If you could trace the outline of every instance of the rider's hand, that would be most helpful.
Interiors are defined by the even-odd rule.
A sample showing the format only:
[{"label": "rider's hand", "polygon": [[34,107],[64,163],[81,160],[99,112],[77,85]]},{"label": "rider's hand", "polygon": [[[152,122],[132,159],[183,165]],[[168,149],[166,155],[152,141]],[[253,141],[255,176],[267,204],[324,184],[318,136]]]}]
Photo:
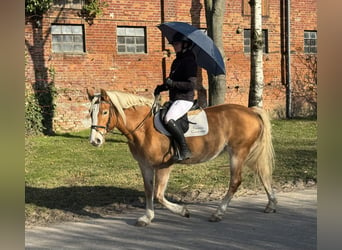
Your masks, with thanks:
[{"label": "rider's hand", "polygon": [[174,87],[174,83],[172,79],[168,78],[166,78],[164,82],[164,84],[168,86],[168,88],[173,88]]},{"label": "rider's hand", "polygon": [[160,93],[160,92],[168,90],[168,86],[165,84],[161,84],[163,85],[157,85],[157,86],[154,91],[154,96],[159,95]]}]

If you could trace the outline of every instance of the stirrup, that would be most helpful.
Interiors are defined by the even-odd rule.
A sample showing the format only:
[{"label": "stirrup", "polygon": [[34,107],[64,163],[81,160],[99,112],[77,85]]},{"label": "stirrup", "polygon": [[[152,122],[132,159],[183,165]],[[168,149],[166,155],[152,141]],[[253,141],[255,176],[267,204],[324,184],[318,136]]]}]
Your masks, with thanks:
[{"label": "stirrup", "polygon": [[181,152],[181,151],[179,147],[177,146],[175,149],[175,153],[173,157],[176,159],[174,160],[183,161],[181,160],[186,160],[192,157],[192,154],[190,150],[189,149],[184,152],[186,154],[182,155]]}]

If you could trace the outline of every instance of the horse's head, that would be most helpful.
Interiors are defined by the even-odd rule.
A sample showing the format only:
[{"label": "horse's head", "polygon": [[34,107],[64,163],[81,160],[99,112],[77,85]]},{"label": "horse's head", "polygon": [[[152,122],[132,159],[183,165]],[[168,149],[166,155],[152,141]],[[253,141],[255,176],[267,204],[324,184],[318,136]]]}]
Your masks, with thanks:
[{"label": "horse's head", "polygon": [[105,134],[111,129],[110,126],[111,104],[110,98],[108,96],[105,90],[101,89],[101,94],[95,94],[93,90],[87,89],[88,98],[91,102],[90,112],[91,122],[91,126],[90,143],[95,146],[99,147],[104,143],[105,139]]}]

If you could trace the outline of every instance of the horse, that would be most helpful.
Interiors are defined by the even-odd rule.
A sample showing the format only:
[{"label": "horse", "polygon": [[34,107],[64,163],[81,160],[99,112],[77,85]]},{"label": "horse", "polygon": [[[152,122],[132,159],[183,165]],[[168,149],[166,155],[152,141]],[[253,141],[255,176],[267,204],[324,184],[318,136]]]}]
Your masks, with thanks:
[{"label": "horse", "polygon": [[259,177],[268,197],[268,202],[263,212],[267,213],[276,212],[277,199],[272,187],[272,173],[274,166],[274,151],[272,142],[271,125],[268,115],[264,109],[256,107],[247,107],[236,104],[222,104],[204,108],[208,119],[209,131],[205,136],[186,137],[186,141],[192,153],[192,157],[179,162],[174,158],[174,149],[171,142],[171,138],[159,132],[155,128],[153,120],[153,99],[118,91],[107,91],[101,88],[100,93],[94,93],[94,89],[87,89],[88,97],[91,103],[90,112],[91,122],[90,143],[99,148],[105,141],[105,134],[116,128],[127,138],[129,148],[134,158],[138,163],[143,179],[146,202],[145,214],[137,219],[136,226],[148,226],[155,217],[153,200],[155,199],[172,212],[185,217],[189,217],[190,213],[185,205],[177,204],[166,199],[165,192],[173,164],[193,164],[205,162],[214,159],[223,151],[228,152],[230,163],[230,179],[227,192],[218,207],[208,220],[212,222],[221,221],[230,202],[242,181],[242,170],[245,165],[252,168]]}]

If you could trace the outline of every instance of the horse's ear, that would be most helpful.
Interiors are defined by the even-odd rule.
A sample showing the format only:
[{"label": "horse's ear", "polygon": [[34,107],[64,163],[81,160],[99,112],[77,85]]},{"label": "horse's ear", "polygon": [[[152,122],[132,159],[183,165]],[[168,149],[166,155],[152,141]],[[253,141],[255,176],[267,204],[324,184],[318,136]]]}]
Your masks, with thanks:
[{"label": "horse's ear", "polygon": [[109,96],[108,96],[106,91],[103,89],[99,90],[101,91],[101,99],[107,102],[110,102],[110,100]]},{"label": "horse's ear", "polygon": [[91,102],[92,100],[93,99],[95,94],[94,95],[94,90],[92,89],[88,89],[87,87],[87,91],[86,89],[88,97]]}]

